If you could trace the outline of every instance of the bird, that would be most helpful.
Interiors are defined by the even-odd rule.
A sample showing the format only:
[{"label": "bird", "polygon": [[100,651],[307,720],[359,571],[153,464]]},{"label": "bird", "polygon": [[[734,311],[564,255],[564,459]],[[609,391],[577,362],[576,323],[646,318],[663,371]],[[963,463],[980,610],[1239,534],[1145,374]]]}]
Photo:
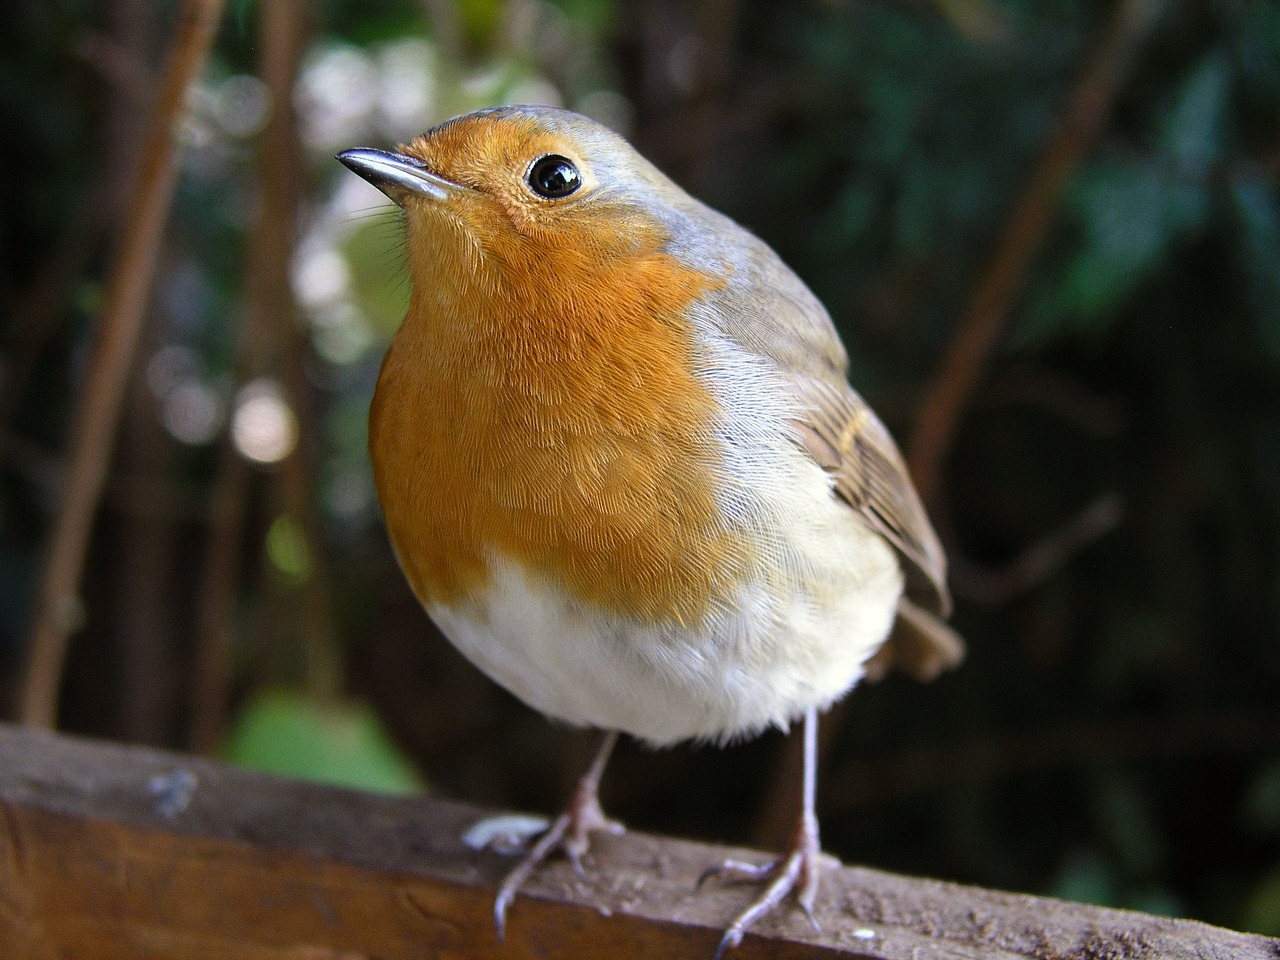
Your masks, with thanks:
[{"label": "bird", "polygon": [[510,104],[448,119],[392,151],[355,147],[336,158],[401,207],[411,289],[406,314],[385,354],[370,407],[369,451],[386,530],[404,576],[429,616],[473,665],[534,709],[567,724],[600,730],[600,745],[569,804],[503,881],[493,905],[499,938],[519,888],[548,857],[561,852],[579,870],[594,830],[621,831],[597,800],[601,776],[620,733],[659,748],[687,741],[727,743],[802,723],[805,763],[795,830],[785,852],[764,867],[726,861],[703,876],[762,883],[762,893],[726,926],[715,956],[737,946],[751,926],[792,897],[811,920],[823,862],[815,808],[818,715],[862,680],[897,665],[925,679],[960,662],[964,644],[945,622],[951,611],[944,554],[889,431],[847,381],[848,356],[827,309],[766,242],[685,192],[618,134],[587,117],[557,107]]}]

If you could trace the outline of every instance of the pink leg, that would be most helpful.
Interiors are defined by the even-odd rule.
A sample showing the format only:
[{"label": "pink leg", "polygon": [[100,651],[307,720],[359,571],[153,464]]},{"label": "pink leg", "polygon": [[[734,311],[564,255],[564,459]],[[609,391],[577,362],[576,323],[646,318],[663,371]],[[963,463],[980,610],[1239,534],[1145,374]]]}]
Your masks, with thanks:
[{"label": "pink leg", "polygon": [[746,932],[757,920],[775,910],[789,894],[795,894],[796,900],[817,930],[818,926],[813,914],[818,887],[822,856],[815,807],[817,710],[809,709],[804,719],[804,769],[801,813],[786,852],[772,862],[758,866],[729,860],[705,872],[699,883],[713,876],[741,881],[768,882],[768,886],[750,906],[735,918],[722,938],[712,960],[720,960],[727,951],[740,944]]},{"label": "pink leg", "polygon": [[613,833],[623,833],[622,825],[605,817],[598,801],[598,787],[606,764],[618,740],[617,731],[604,732],[596,755],[587,771],[579,782],[568,807],[554,822],[520,863],[503,879],[494,906],[495,921],[499,941],[504,937],[506,911],[519,890],[537,868],[556,850],[563,851],[579,875],[584,875],[581,859],[589,847],[589,831],[603,830]]}]

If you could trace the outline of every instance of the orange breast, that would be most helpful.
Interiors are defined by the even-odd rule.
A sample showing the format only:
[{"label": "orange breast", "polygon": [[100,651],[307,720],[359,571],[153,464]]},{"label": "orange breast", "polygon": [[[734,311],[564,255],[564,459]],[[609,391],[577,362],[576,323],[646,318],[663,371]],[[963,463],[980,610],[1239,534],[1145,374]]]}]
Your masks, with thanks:
[{"label": "orange breast", "polygon": [[639,238],[633,255],[609,258],[606,264],[570,241],[552,256],[531,255],[528,238],[506,231],[482,238],[481,248],[440,223],[416,236],[411,224],[409,242],[416,283],[410,311],[384,362],[371,413],[371,452],[385,519],[406,574],[423,602],[453,604],[481,594],[488,580],[487,561],[494,553],[510,557],[580,601],[645,617],[695,622],[740,579],[747,558],[745,545],[722,518],[715,498],[719,460],[712,432],[714,400],[694,375],[695,354],[685,310],[717,284],[661,251],[645,225],[627,225]]}]

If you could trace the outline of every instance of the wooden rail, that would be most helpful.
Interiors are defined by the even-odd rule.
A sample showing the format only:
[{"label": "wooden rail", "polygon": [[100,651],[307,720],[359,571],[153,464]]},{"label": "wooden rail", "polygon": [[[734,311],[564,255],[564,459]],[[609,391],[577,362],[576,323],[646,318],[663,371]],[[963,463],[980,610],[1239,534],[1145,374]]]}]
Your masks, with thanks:
[{"label": "wooden rail", "polygon": [[[390,798],[296,782],[177,755],[0,726],[0,957],[18,960],[148,960],[400,960],[482,958],[710,958],[724,924],[752,896],[749,888],[694,886],[703,868],[730,855],[751,858],[758,854],[638,834],[598,838],[583,879],[559,862],[542,871],[512,907],[505,944],[495,941],[491,909],[494,886],[511,861],[466,848],[459,836],[484,810],[428,798]],[[765,924],[732,955],[736,959],[837,957],[912,960],[1280,960],[1280,941],[1235,933],[1206,925],[842,867],[826,873],[817,912],[821,935],[795,913]]]}]

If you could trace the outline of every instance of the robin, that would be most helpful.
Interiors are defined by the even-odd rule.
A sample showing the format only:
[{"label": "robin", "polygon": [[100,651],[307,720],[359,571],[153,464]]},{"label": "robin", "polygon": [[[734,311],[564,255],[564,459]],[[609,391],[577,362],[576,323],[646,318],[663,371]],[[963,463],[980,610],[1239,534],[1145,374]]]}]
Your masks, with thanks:
[{"label": "robin", "polygon": [[941,619],[950,612],[944,557],[889,432],[846,380],[847,356],[824,306],[763,241],[687,194],[614,133],[579,114],[543,106],[508,106],[471,113],[440,124],[394,152],[353,148],[338,158],[403,208],[412,289],[407,314],[383,361],[370,413],[370,452],[386,527],[404,573],[431,618],[470,661],[529,705],[566,723],[603,730],[601,746],[571,803],[500,887],[494,912],[501,937],[507,907],[533,869],[558,850],[579,867],[593,829],[621,830],[600,811],[597,784],[620,731],[657,747],[688,740],[725,742],[804,720],[804,773],[798,822],[787,852],[763,868],[728,862],[709,873],[766,883],[763,894],[728,926],[716,956],[739,943],[749,926],[792,894],[812,919],[821,859],[814,805],[817,715],[864,677],[895,662],[924,677],[958,662],[963,647]]}]

